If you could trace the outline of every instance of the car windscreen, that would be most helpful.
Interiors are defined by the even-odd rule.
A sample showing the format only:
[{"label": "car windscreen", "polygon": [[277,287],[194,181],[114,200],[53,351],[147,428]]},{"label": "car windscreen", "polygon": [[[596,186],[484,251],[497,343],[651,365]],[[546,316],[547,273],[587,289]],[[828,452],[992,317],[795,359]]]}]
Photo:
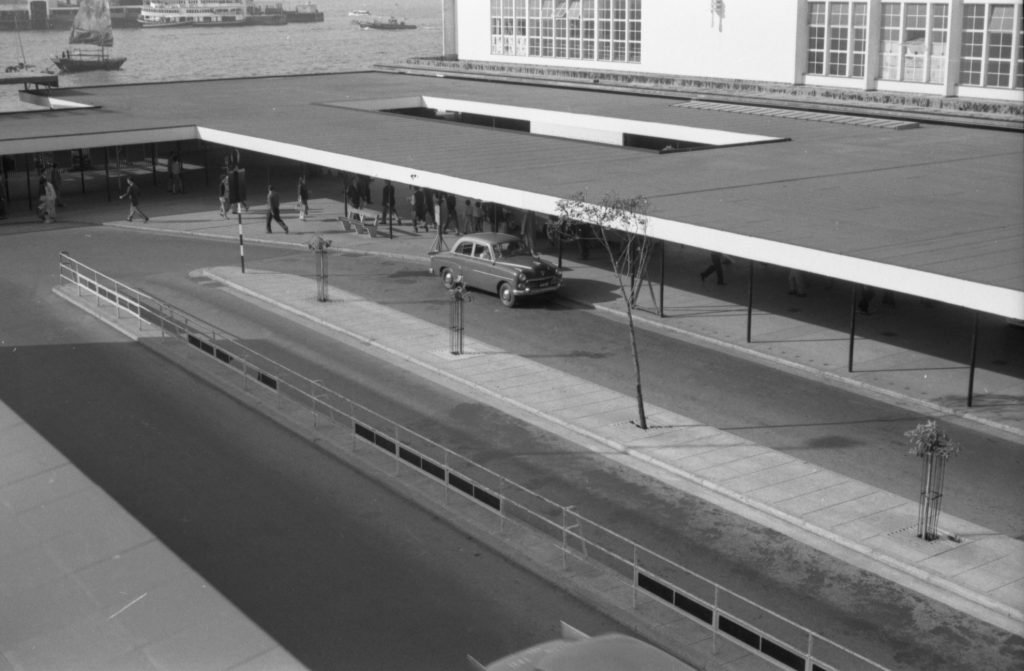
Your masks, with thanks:
[{"label": "car windscreen", "polygon": [[517,240],[498,243],[494,246],[495,252],[498,258],[507,258],[519,256],[531,256],[530,252],[524,244]]}]

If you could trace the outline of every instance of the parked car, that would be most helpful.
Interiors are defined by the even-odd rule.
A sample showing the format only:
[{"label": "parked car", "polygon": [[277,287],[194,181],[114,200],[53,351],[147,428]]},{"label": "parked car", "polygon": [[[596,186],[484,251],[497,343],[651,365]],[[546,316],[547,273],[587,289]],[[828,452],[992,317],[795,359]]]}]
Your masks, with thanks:
[{"label": "parked car", "polygon": [[545,642],[507,656],[485,666],[472,657],[468,657],[470,668],[477,671],[695,671],[693,667],[684,663],[653,646],[630,636],[614,633],[591,637],[563,622],[561,639]]},{"label": "parked car", "polygon": [[503,305],[512,308],[521,297],[549,294],[558,290],[562,282],[562,272],[553,264],[533,254],[522,240],[513,235],[500,233],[475,233],[458,238],[450,251],[433,252],[430,257],[430,272],[440,277],[445,287],[451,288],[460,282],[467,287],[496,293]]}]

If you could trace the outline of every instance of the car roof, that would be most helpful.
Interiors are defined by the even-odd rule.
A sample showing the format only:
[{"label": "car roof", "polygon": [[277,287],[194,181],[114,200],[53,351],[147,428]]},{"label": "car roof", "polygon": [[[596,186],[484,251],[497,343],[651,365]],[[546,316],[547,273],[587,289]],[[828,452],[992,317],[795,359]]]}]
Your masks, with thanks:
[{"label": "car roof", "polygon": [[486,667],[490,671],[510,671],[514,669],[529,669],[533,671],[632,671],[636,669],[647,671],[694,671],[692,667],[649,644],[624,634],[612,633],[573,641],[559,640],[545,642],[496,661]]},{"label": "car roof", "polygon": [[456,245],[460,244],[465,241],[472,242],[479,242],[492,245],[502,242],[519,241],[517,236],[505,233],[488,233],[476,233],[462,236],[456,240]]},{"label": "car roof", "polygon": [[580,640],[555,651],[537,665],[537,671],[630,671],[636,669],[647,671],[694,671],[691,667],[653,646],[635,638],[621,634],[613,633]]}]

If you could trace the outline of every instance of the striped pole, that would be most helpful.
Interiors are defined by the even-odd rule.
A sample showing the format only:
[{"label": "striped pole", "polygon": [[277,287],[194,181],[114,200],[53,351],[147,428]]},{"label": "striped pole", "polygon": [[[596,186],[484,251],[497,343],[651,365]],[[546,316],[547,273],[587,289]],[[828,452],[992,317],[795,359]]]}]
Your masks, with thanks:
[{"label": "striped pole", "polygon": [[237,209],[238,219],[238,229],[240,248],[240,255],[241,271],[244,275],[245,271],[244,246],[241,205],[239,205]]}]

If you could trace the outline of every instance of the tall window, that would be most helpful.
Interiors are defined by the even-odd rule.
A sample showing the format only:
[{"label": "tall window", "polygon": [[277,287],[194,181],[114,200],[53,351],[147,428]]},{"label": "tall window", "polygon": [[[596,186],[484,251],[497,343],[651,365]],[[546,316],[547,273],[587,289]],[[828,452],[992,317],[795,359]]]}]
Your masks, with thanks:
[{"label": "tall window", "polygon": [[867,41],[867,2],[809,2],[808,73],[845,77],[863,77],[865,72]]},{"label": "tall window", "polygon": [[495,55],[522,55],[589,60],[602,60],[639,63],[641,59],[642,21],[642,0],[491,0],[491,53]]},{"label": "tall window", "polygon": [[880,78],[884,80],[931,83],[943,83],[945,79],[949,25],[949,4],[914,2],[910,3],[882,2],[881,39]]},{"label": "tall window", "polygon": [[527,29],[528,17],[526,11],[526,0],[491,0],[491,54],[524,55],[528,53]]},{"label": "tall window", "polygon": [[1022,53],[1024,38],[1024,20],[1020,4],[986,3],[973,3],[964,5],[962,32],[961,61],[959,82],[966,85],[1024,89],[1024,57]]}]

